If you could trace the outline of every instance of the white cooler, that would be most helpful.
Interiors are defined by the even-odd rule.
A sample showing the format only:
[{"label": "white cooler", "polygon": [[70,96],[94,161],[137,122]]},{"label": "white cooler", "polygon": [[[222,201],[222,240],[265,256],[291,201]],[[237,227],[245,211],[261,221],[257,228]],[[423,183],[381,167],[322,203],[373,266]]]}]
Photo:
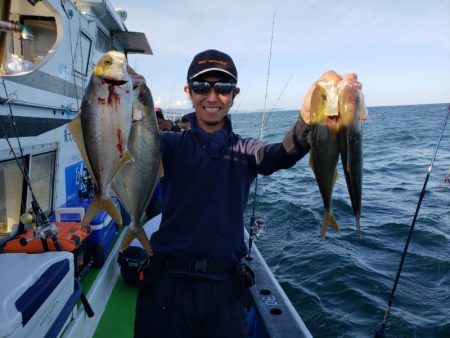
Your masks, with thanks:
[{"label": "white cooler", "polygon": [[74,278],[73,254],[69,252],[50,252],[38,254],[12,253],[8,254],[0,254],[0,338],[9,337],[57,337],[72,312],[81,292],[78,280]]}]

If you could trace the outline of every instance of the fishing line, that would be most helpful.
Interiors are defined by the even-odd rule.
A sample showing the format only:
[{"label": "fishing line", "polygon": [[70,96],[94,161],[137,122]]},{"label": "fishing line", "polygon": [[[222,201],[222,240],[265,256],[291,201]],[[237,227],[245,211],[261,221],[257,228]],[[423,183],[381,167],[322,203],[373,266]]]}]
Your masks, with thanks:
[{"label": "fishing line", "polygon": [[265,124],[266,120],[265,118],[266,114],[266,108],[268,93],[268,89],[270,73],[271,60],[272,54],[273,39],[274,31],[275,17],[275,13],[274,11],[272,28],[271,41],[269,55],[268,68],[267,72],[266,85],[264,103],[262,122],[259,139],[262,140],[264,135]]},{"label": "fishing line", "polygon": [[244,103],[244,100],[248,91],[249,87],[247,87],[242,97],[239,101],[239,103],[237,107],[233,110],[233,115],[235,112],[236,114],[239,109],[242,103],[243,101]]},{"label": "fishing line", "polygon": [[421,193],[419,199],[410,229],[408,235],[402,255],[393,286],[391,293],[389,298],[388,305],[381,328],[375,332],[375,338],[381,338],[386,337],[385,330],[390,313],[394,297],[394,296],[403,266],[411,239],[414,228],[421,204],[423,199],[425,195],[425,191],[430,175],[436,156],[443,134],[445,130],[446,126],[450,113],[450,106],[449,104],[446,117],[431,161],[427,171],[427,173]]},{"label": "fishing line", "polygon": [[[270,72],[271,60],[272,55],[273,39],[274,34],[275,14],[277,12],[274,12],[273,17],[272,29],[271,36],[271,40],[269,54],[268,68],[267,73],[265,94],[263,114],[262,117],[262,121],[259,139],[262,140],[264,132],[265,124],[266,107],[268,92],[268,88]],[[257,173],[255,180],[254,192],[252,210],[252,214],[250,220],[250,228],[248,248],[248,254],[246,260],[252,260],[251,254],[251,250],[254,236],[255,214],[257,198],[258,176]]]},{"label": "fishing line", "polygon": [[274,111],[277,105],[285,90],[292,77],[293,73],[291,73],[290,76],[285,84],[272,109],[268,115],[266,120],[266,124],[267,122]]}]

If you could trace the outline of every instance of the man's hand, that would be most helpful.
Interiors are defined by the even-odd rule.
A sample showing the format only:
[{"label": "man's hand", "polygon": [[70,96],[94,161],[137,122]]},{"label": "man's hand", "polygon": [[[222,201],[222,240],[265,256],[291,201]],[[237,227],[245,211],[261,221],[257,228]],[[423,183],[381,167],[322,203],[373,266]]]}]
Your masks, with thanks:
[{"label": "man's hand", "polygon": [[301,118],[308,124],[310,123],[311,111],[311,100],[314,92],[317,86],[317,82],[322,81],[328,81],[332,80],[337,85],[340,81],[344,80],[349,81],[353,80],[357,80],[357,73],[349,73],[342,76],[338,75],[335,71],[331,70],[326,72],[316,81],[311,85],[309,89],[304,98],[303,104],[300,113]]}]

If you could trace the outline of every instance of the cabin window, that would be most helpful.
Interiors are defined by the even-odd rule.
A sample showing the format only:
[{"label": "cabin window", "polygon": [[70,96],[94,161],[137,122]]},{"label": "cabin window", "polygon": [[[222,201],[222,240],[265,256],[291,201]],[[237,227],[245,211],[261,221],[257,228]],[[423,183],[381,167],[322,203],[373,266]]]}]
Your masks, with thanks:
[{"label": "cabin window", "polygon": [[111,45],[109,37],[98,27],[97,28],[96,39],[95,43],[95,47],[91,62],[95,65],[99,59],[100,59],[102,55],[111,50]]},{"label": "cabin window", "polygon": [[1,68],[3,75],[15,75],[32,71],[39,67],[47,56],[53,53],[53,47],[57,38],[57,29],[54,17],[21,15],[11,13],[7,22],[11,24],[6,30],[0,33],[0,44],[1,56],[2,63]]},{"label": "cabin window", "polygon": [[[30,165],[30,180],[33,191],[42,210],[48,215],[52,209],[52,205],[54,181],[54,177],[55,159],[56,159],[55,152],[50,152],[48,153],[40,154],[31,156]],[[31,207],[32,196],[30,191],[28,189],[27,200],[27,209]]]},{"label": "cabin window", "polygon": [[[7,160],[0,163],[0,235],[10,233],[14,224],[19,224],[20,219],[20,215],[31,207],[32,196],[30,191],[27,187],[27,195],[23,194],[26,186],[26,182],[20,169],[17,164],[16,160]],[[51,214],[54,186],[56,151],[45,153],[25,156],[29,173],[32,189],[41,208],[47,215]],[[22,163],[22,158],[19,158],[19,162]],[[26,202],[24,197],[26,195]]]},{"label": "cabin window", "polygon": [[96,50],[101,53],[105,53],[109,51],[111,47],[110,46],[110,40],[106,34],[99,28],[97,28],[96,43]]},{"label": "cabin window", "polygon": [[88,64],[92,41],[84,32],[80,32],[77,42],[74,61],[74,70],[78,73],[86,76],[88,71]]},{"label": "cabin window", "polygon": [[22,35],[22,52],[24,60],[29,61],[36,65],[41,63],[43,59],[52,48],[52,47],[56,41],[56,25],[54,17],[44,17],[22,16],[21,19],[21,24],[25,27],[25,31]]},{"label": "cabin window", "polygon": [[15,160],[10,160],[6,161],[0,162],[0,234],[5,234],[10,233],[14,224],[18,224],[22,207],[23,186],[24,182],[22,173]]}]

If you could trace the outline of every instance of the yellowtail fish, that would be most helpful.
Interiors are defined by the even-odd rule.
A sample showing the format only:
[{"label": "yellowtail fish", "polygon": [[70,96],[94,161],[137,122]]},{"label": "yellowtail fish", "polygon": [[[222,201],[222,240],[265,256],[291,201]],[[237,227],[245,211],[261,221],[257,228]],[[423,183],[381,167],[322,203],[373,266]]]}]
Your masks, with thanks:
[{"label": "yellowtail fish", "polygon": [[321,231],[321,239],[324,239],[329,224],[339,233],[339,226],[332,211],[332,194],[337,175],[337,163],[340,156],[358,232],[360,228],[361,205],[362,187],[362,134],[361,121],[367,119],[367,112],[362,91],[362,85],[356,81],[356,74],[348,74],[342,78],[333,72],[329,72],[315,84],[311,95],[310,112],[310,121],[312,128],[310,136],[311,151],[310,156],[310,165],[313,171],[322,197],[324,208],[324,213]]},{"label": "yellowtail fish", "polygon": [[352,207],[355,218],[357,231],[361,230],[360,229],[361,203],[362,199],[362,181],[363,159],[363,152],[362,147],[363,141],[361,120],[367,119],[367,110],[365,104],[361,83],[357,82],[356,79],[342,80],[338,85],[339,101],[339,132],[338,136],[339,140],[339,151]]},{"label": "yellowtail fish", "polygon": [[110,183],[122,166],[133,158],[127,148],[128,139],[131,126],[132,100],[132,82],[127,70],[127,61],[124,54],[116,51],[110,51],[101,57],[94,69],[88,86],[82,102],[80,114],[69,125],[71,131],[77,144],[88,171],[95,183],[97,188],[95,196],[82,221],[83,226],[87,225],[100,209],[104,209],[110,214],[117,224],[122,224],[121,215],[108,193]]},{"label": "yellowtail fish", "polygon": [[[337,136],[337,125],[335,117],[329,117],[330,111],[333,107],[329,104],[330,98],[328,94],[327,86],[333,86],[336,90],[335,83],[326,82],[326,87],[323,81],[318,81],[312,93],[311,100],[311,117],[310,122],[311,126],[310,141],[311,148],[310,155],[310,166],[315,176],[323,202],[324,212],[322,224],[320,233],[321,239],[324,239],[329,224],[339,233],[340,229],[332,210],[332,195],[335,182],[337,178],[337,165],[339,156],[339,152]],[[333,100],[336,99],[332,93]]]},{"label": "yellowtail fish", "polygon": [[132,124],[130,134],[128,141],[128,147],[135,161],[127,163],[114,178],[111,187],[131,217],[131,223],[123,237],[120,247],[120,251],[124,251],[136,236],[149,255],[153,253],[149,242],[141,223],[141,220],[155,188],[162,174],[162,162],[158,126],[154,110],[154,106],[152,96],[150,91],[146,85],[143,77],[136,74],[133,77],[133,97]]}]

